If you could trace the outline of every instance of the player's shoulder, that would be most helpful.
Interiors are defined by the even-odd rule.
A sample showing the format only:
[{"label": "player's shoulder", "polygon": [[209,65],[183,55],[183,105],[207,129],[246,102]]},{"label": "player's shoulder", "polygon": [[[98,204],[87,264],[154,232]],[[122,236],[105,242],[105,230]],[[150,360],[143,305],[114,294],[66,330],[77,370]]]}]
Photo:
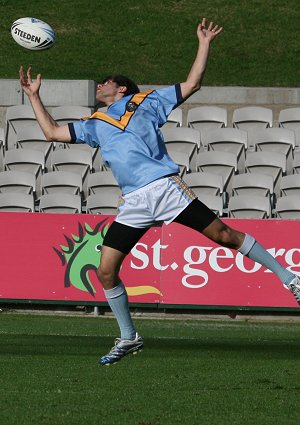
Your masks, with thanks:
[{"label": "player's shoulder", "polygon": [[164,97],[169,95],[170,96],[176,94],[180,86],[180,84],[176,83],[171,85],[165,86],[161,86],[154,89],[154,93],[158,96],[162,96]]}]

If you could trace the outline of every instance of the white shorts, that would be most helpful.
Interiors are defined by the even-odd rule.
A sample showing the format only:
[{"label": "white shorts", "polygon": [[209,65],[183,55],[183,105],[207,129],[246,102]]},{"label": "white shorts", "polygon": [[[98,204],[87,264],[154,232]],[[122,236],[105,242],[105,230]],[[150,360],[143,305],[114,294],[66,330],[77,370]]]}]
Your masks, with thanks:
[{"label": "white shorts", "polygon": [[163,222],[169,224],[197,197],[194,193],[178,175],[160,178],[141,188],[120,197],[118,205],[118,214],[115,221],[125,225],[137,228],[144,228],[149,227],[157,223]]}]

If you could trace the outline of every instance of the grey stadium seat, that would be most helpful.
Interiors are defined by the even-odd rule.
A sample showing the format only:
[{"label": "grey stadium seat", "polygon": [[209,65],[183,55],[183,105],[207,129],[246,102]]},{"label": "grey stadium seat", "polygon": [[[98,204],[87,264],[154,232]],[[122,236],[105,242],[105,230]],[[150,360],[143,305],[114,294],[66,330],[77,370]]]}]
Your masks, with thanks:
[{"label": "grey stadium seat", "polygon": [[237,172],[237,158],[235,154],[227,152],[215,151],[202,152],[200,151],[197,158],[197,171],[203,171],[223,176],[224,186],[224,190],[230,190],[231,179],[233,175]]},{"label": "grey stadium seat", "polygon": [[202,194],[200,199],[202,203],[203,203],[213,211],[218,216],[223,216],[224,212],[223,205],[223,201],[221,197],[219,196],[204,194],[203,196]]},{"label": "grey stadium seat", "polygon": [[280,127],[292,130],[295,130],[300,129],[300,107],[295,107],[297,108],[290,108],[284,109],[279,112],[279,119],[278,117],[279,125]]},{"label": "grey stadium seat", "polygon": [[295,147],[295,135],[294,131],[282,128],[270,128],[266,129],[262,129],[251,131],[251,143],[255,148],[258,151],[283,153],[286,157],[287,163],[287,173],[291,173],[292,167],[293,154]]},{"label": "grey stadium seat", "polygon": [[196,159],[197,153],[200,148],[200,132],[196,130],[189,128],[179,127],[181,128],[172,128],[162,129],[162,132],[167,149],[167,150],[171,149],[177,151],[187,153],[189,157],[189,166],[192,171],[196,171]]},{"label": "grey stadium seat", "polygon": [[106,193],[108,194],[100,194],[89,195],[87,198],[86,208],[86,212],[89,214],[99,214],[116,215],[117,213],[118,198],[120,198],[116,195],[111,193]]},{"label": "grey stadium seat", "polygon": [[300,174],[290,174],[292,175],[283,176],[280,183],[280,196],[287,196],[296,195],[300,196]]},{"label": "grey stadium seat", "polygon": [[187,123],[189,127],[200,130],[205,130],[205,131],[218,128],[227,127],[227,110],[223,108],[212,106],[199,106],[201,107],[189,108],[187,116]]},{"label": "grey stadium seat", "polygon": [[102,172],[93,173],[88,176],[87,187],[88,195],[98,194],[99,195],[105,193],[111,193],[117,196],[121,195],[121,191],[111,171],[100,171]]},{"label": "grey stadium seat", "polygon": [[70,122],[77,121],[81,120],[79,119],[90,117],[92,113],[92,111],[90,108],[78,105],[62,105],[64,106],[59,106],[51,108],[51,114],[54,120],[60,124],[58,125],[64,125]]},{"label": "grey stadium seat", "polygon": [[165,123],[163,127],[164,129],[171,128],[180,127],[182,126],[182,122],[183,116],[182,109],[179,107],[175,108],[177,109],[172,110],[172,111],[168,117],[167,122]]},{"label": "grey stadium seat", "polygon": [[272,109],[267,108],[258,106],[250,106],[246,107],[238,108],[233,111],[232,123],[234,128],[236,128],[247,131],[251,131],[255,129],[261,128],[267,128],[272,127],[273,123],[273,113]]},{"label": "grey stadium seat", "polygon": [[245,162],[245,158],[248,145],[248,135],[246,131],[241,130],[233,128],[221,128],[219,129],[206,131],[205,142],[207,150],[228,152],[233,153],[237,156],[238,166],[239,172],[244,172]]},{"label": "grey stadium seat", "polygon": [[279,188],[281,177],[286,174],[286,157],[284,154],[275,152],[249,152],[247,155],[245,165],[247,172],[252,173],[266,174],[272,176],[274,183],[274,190],[277,195],[279,192]]},{"label": "grey stadium seat", "polygon": [[55,144],[47,141],[40,127],[33,126],[30,126],[19,129],[16,135],[16,147],[19,149],[27,148],[25,149],[34,149],[42,151],[45,157],[45,165],[46,169],[50,167],[51,163],[50,159],[51,159],[50,155],[54,148]]},{"label": "grey stadium seat", "polygon": [[4,160],[4,171],[22,171],[30,173],[34,175],[36,180],[36,192],[38,198],[41,192],[41,175],[43,174],[45,167],[45,158],[43,152],[38,150],[26,149],[13,149],[6,152]]},{"label": "grey stadium seat", "polygon": [[224,184],[223,179],[221,175],[214,174],[206,172],[196,172],[188,174],[184,177],[184,180],[188,185],[196,194],[200,196],[205,194],[218,196],[222,196],[224,189]]},{"label": "grey stadium seat", "polygon": [[234,218],[248,218],[263,219],[270,218],[272,210],[271,209],[270,199],[268,197],[264,197],[255,195],[238,195],[230,198],[229,200],[228,207],[229,217]]},{"label": "grey stadium seat", "polygon": [[35,175],[27,172],[14,170],[15,171],[6,171],[0,172],[0,192],[2,193],[7,192],[11,192],[29,194],[35,194],[36,188],[36,182]]},{"label": "grey stadium seat", "polygon": [[291,195],[289,196],[284,196],[277,199],[276,207],[275,212],[276,210],[276,217],[280,219],[300,219],[300,199],[299,195]]},{"label": "grey stadium seat", "polygon": [[16,146],[16,136],[19,131],[29,126],[37,128],[39,127],[34,113],[31,105],[17,105],[15,106],[11,106],[7,108],[6,113],[5,138],[6,149],[14,149]]},{"label": "grey stadium seat", "polygon": [[0,193],[0,211],[7,212],[34,212],[34,198],[32,194],[18,193],[13,193],[15,192],[10,193]]},{"label": "grey stadium seat", "polygon": [[0,129],[0,171],[2,171],[4,166],[3,162],[4,160],[5,145],[4,136],[4,131],[1,127]]},{"label": "grey stadium seat", "polygon": [[82,191],[82,176],[78,173],[74,173],[66,171],[51,171],[53,172],[46,173],[42,175],[41,184],[42,194],[61,193],[66,193],[76,195],[80,195]]},{"label": "grey stadium seat", "polygon": [[40,212],[51,213],[70,213],[72,214],[77,213],[81,213],[81,209],[82,207],[81,202],[81,198],[79,195],[75,195],[62,193],[50,194],[45,194],[40,197],[39,210]]},{"label": "grey stadium seat", "polygon": [[180,176],[183,177],[186,173],[190,171],[190,160],[189,155],[185,152],[181,152],[174,149],[175,148],[168,147],[167,151],[172,160],[179,166],[180,172]]},{"label": "grey stadium seat", "polygon": [[272,176],[264,174],[254,173],[250,173],[238,174],[232,177],[232,196],[241,195],[246,195],[250,196],[257,195],[255,196],[269,197],[272,206],[274,202],[274,181]]},{"label": "grey stadium seat", "polygon": [[52,171],[66,171],[80,174],[82,179],[83,187],[83,191],[86,197],[87,185],[87,177],[89,173],[93,171],[93,164],[92,155],[89,151],[81,150],[66,149],[62,150],[55,150],[52,154],[51,160],[52,162]]},{"label": "grey stadium seat", "polygon": [[101,156],[100,149],[98,148],[94,148],[85,143],[65,143],[65,146],[66,150],[74,150],[85,151],[89,152],[92,156],[92,168],[96,171],[100,171],[101,167]]}]

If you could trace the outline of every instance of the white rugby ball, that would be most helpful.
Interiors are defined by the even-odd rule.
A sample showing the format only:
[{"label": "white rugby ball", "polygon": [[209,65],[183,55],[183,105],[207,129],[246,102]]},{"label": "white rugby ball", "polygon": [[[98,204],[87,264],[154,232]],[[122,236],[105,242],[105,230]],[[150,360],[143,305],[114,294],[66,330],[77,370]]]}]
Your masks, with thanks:
[{"label": "white rugby ball", "polygon": [[38,19],[28,17],[17,19],[12,25],[11,28],[11,34],[14,40],[21,46],[27,49],[32,50],[43,50],[52,47],[55,42],[56,35],[55,32],[50,25]]}]

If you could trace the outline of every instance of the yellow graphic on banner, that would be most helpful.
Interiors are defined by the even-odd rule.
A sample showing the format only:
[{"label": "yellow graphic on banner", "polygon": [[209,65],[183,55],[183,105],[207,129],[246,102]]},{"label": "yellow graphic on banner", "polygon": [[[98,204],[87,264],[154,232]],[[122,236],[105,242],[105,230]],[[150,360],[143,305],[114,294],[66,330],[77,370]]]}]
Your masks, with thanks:
[{"label": "yellow graphic on banner", "polygon": [[130,287],[126,286],[126,290],[128,295],[131,296],[135,296],[149,294],[156,294],[161,296],[162,294],[158,289],[152,286],[150,286],[144,285],[146,286],[142,286]]}]

